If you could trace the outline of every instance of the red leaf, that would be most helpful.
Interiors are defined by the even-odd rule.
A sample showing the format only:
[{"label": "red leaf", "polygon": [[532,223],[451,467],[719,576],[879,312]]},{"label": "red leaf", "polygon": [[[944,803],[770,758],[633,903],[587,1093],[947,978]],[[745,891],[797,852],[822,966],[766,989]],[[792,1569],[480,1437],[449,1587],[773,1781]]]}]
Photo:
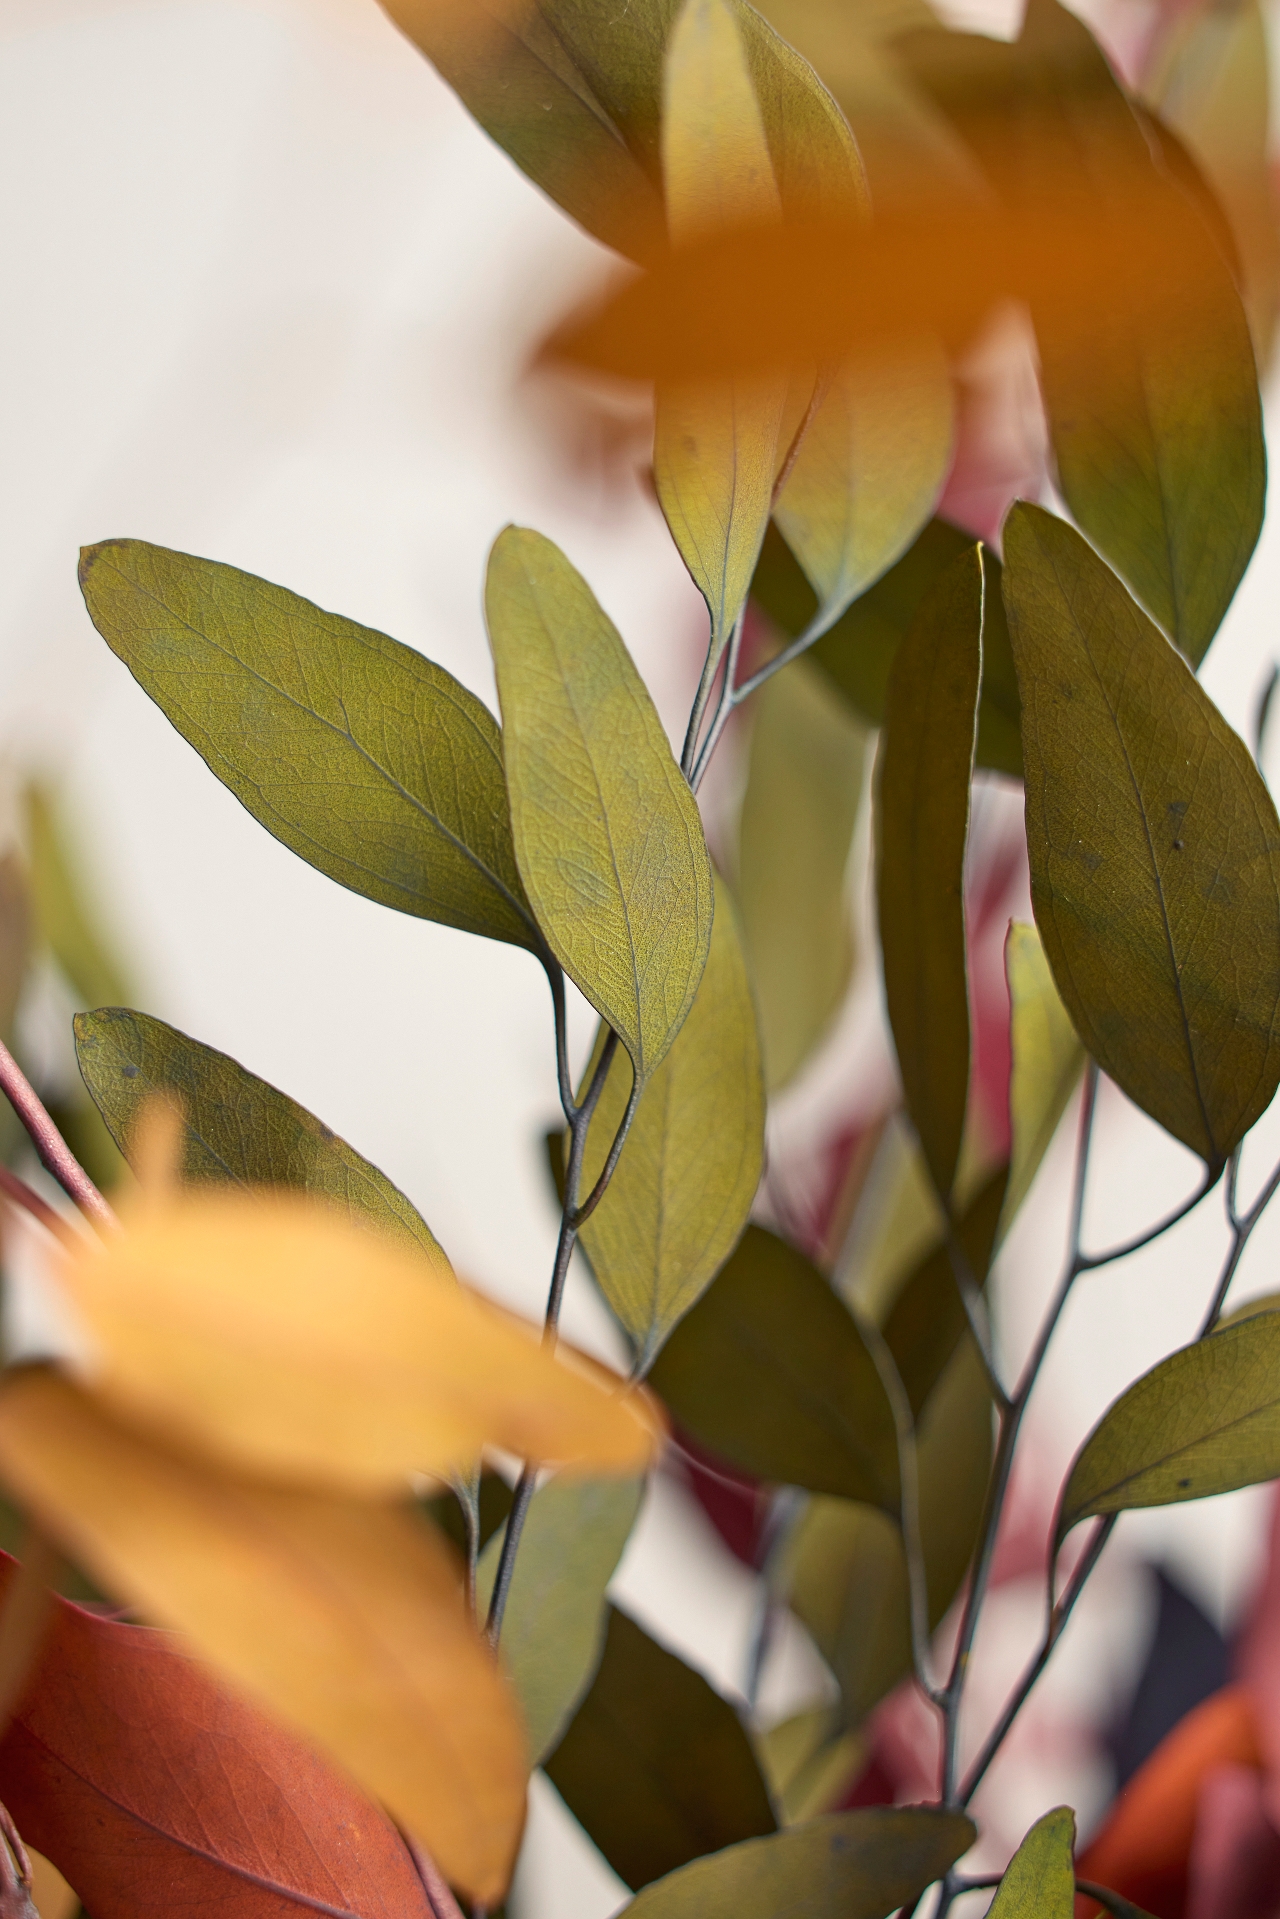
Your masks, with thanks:
[{"label": "red leaf", "polygon": [[[0,1748],[0,1793],[24,1838],[57,1866],[97,1919],[297,1919],[306,1911],[347,1919],[433,1919],[433,1909],[406,1845],[389,1819],[307,1745],[231,1694],[180,1653],[169,1634],[110,1621],[59,1599],[37,1667]],[[7,1583],[15,1562],[0,1553],[0,1579]]]}]

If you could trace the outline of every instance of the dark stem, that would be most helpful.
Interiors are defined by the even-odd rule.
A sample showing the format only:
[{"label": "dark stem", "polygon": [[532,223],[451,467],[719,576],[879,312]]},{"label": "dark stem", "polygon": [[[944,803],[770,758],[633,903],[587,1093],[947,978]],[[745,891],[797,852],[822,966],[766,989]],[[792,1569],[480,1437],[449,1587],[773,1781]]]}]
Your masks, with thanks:
[{"label": "dark stem", "polygon": [[734,626],[728,642],[723,679],[712,720],[702,744],[697,752],[689,782],[695,794],[702,782],[717,744],[738,701],[735,683],[741,647],[745,614],[745,608]]},{"label": "dark stem", "polygon": [[1221,1315],[1228,1291],[1252,1233],[1280,1185],[1280,1164],[1275,1168],[1265,1183],[1253,1205],[1241,1216],[1236,1205],[1240,1150],[1238,1146],[1229,1160],[1226,1188],[1226,1207],[1232,1234],[1232,1241],[1199,1335],[1202,1339],[1213,1331]]},{"label": "dark stem", "polygon": [[47,1201],[10,1169],[0,1164],[0,1193],[16,1206],[28,1212],[64,1243],[79,1237],[68,1225],[66,1220]]},{"label": "dark stem", "polygon": [[971,1334],[978,1352],[990,1390],[997,1407],[1002,1413],[1008,1409],[1010,1400],[997,1371],[991,1339],[989,1316],[983,1291],[976,1278],[950,1212],[947,1207],[947,1244],[949,1260]]},{"label": "dark stem", "polygon": [[70,1151],[46,1109],[7,1046],[0,1042],[0,1086],[29,1136],[44,1167],[85,1215],[98,1225],[113,1226],[116,1215]]}]

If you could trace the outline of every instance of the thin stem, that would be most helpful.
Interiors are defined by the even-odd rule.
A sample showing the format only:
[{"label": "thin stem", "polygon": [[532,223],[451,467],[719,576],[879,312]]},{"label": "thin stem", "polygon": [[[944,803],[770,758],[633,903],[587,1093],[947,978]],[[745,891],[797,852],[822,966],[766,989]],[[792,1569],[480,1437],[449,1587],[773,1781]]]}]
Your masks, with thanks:
[{"label": "thin stem", "polygon": [[47,1201],[10,1169],[0,1163],[0,1193],[12,1203],[34,1217],[64,1244],[75,1244],[80,1236]]},{"label": "thin stem", "polygon": [[573,1213],[573,1224],[575,1233],[596,1209],[612,1177],[635,1115],[642,1089],[637,1076],[633,1083],[627,1106],[600,1174],[590,1194]]},{"label": "thin stem", "polygon": [[[419,1846],[410,1833],[402,1830],[401,1836],[422,1882],[434,1919],[464,1919],[460,1907],[431,1857]],[[479,1919],[480,1908],[473,1908],[473,1919]]]},{"label": "thin stem", "polygon": [[553,1000],[557,1079],[560,1100],[566,1119],[571,1122],[577,1110],[574,1098],[568,1060],[567,1023],[567,1010],[564,974],[558,963],[548,956],[543,956],[543,962]]},{"label": "thin stem", "polygon": [[1078,1254],[1077,1259],[1077,1272],[1092,1271],[1125,1258],[1147,1246],[1175,1226],[1200,1204],[1222,1176],[1222,1168],[1215,1171],[1207,1170],[1200,1184],[1190,1197],[1150,1228],[1117,1246],[1098,1254]]},{"label": "thin stem", "polygon": [[693,771],[697,757],[698,739],[709,700],[724,657],[724,649],[717,653],[710,641],[701,677],[691,710],[681,757],[681,769],[688,781],[693,785]]},{"label": "thin stem", "polygon": [[900,1520],[908,1579],[909,1607],[913,1665],[917,1682],[927,1698],[940,1710],[945,1710],[947,1694],[933,1685],[928,1660],[930,1634],[928,1589],[920,1522],[918,1458],[915,1429],[910,1400],[889,1347],[878,1326],[851,1306],[856,1325],[875,1365],[891,1409],[894,1422],[899,1474]]},{"label": "thin stem", "polygon": [[967,1254],[948,1210],[947,1219],[947,1243],[949,1259],[970,1331],[979,1355],[993,1399],[1002,1412],[1009,1408],[1009,1396],[999,1376],[992,1346],[989,1317],[982,1289],[978,1283]]},{"label": "thin stem", "polygon": [[739,702],[735,690],[735,681],[740,655],[746,609],[735,623],[729,640],[723,682],[711,724],[696,757],[689,784],[696,794],[706,773],[710,760],[733,710]]},{"label": "thin stem", "polygon": [[107,1202],[74,1157],[43,1104],[8,1048],[0,1041],[0,1086],[28,1134],[44,1167],[85,1215],[100,1227],[115,1225],[115,1215]]},{"label": "thin stem", "polygon": [[1213,1331],[1221,1315],[1228,1291],[1253,1231],[1280,1186],[1280,1164],[1273,1170],[1253,1204],[1242,1216],[1236,1207],[1240,1149],[1236,1148],[1229,1163],[1226,1190],[1226,1209],[1233,1238],[1198,1337],[1203,1338]]},{"label": "thin stem", "polygon": [[511,1510],[508,1516],[485,1628],[490,1644],[496,1648],[499,1640],[521,1537],[536,1487],[537,1467],[526,1462],[516,1487]]}]

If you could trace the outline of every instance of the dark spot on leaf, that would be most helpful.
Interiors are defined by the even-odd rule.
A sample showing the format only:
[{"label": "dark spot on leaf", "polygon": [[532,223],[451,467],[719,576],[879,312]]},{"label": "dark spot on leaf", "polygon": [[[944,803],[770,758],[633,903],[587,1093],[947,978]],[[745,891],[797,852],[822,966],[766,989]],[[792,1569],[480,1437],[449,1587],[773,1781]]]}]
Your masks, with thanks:
[{"label": "dark spot on leaf", "polygon": [[126,1064],[122,1069],[123,1075],[127,1078],[131,1078],[137,1077],[140,1069],[136,1064]]},{"label": "dark spot on leaf", "polygon": [[1192,1483],[1191,1478],[1186,1478],[1178,1480],[1178,1488],[1181,1490],[1189,1489]]},{"label": "dark spot on leaf", "polygon": [[1181,838],[1173,840],[1173,850],[1180,852],[1184,849],[1184,842]]},{"label": "dark spot on leaf", "polygon": [[1172,822],[1179,824],[1188,809],[1189,801],[1175,801],[1168,804],[1168,810]]}]

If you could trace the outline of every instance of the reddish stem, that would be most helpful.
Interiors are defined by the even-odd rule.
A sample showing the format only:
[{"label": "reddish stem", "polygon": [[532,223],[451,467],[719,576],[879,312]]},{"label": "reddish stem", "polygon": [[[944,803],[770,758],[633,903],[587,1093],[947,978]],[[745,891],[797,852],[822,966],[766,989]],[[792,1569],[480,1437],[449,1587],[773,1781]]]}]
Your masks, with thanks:
[{"label": "reddish stem", "polygon": [[114,1225],[115,1217],[111,1208],[70,1151],[49,1114],[8,1048],[0,1041],[0,1090],[6,1095],[29,1136],[44,1167],[85,1215],[99,1225]]}]

